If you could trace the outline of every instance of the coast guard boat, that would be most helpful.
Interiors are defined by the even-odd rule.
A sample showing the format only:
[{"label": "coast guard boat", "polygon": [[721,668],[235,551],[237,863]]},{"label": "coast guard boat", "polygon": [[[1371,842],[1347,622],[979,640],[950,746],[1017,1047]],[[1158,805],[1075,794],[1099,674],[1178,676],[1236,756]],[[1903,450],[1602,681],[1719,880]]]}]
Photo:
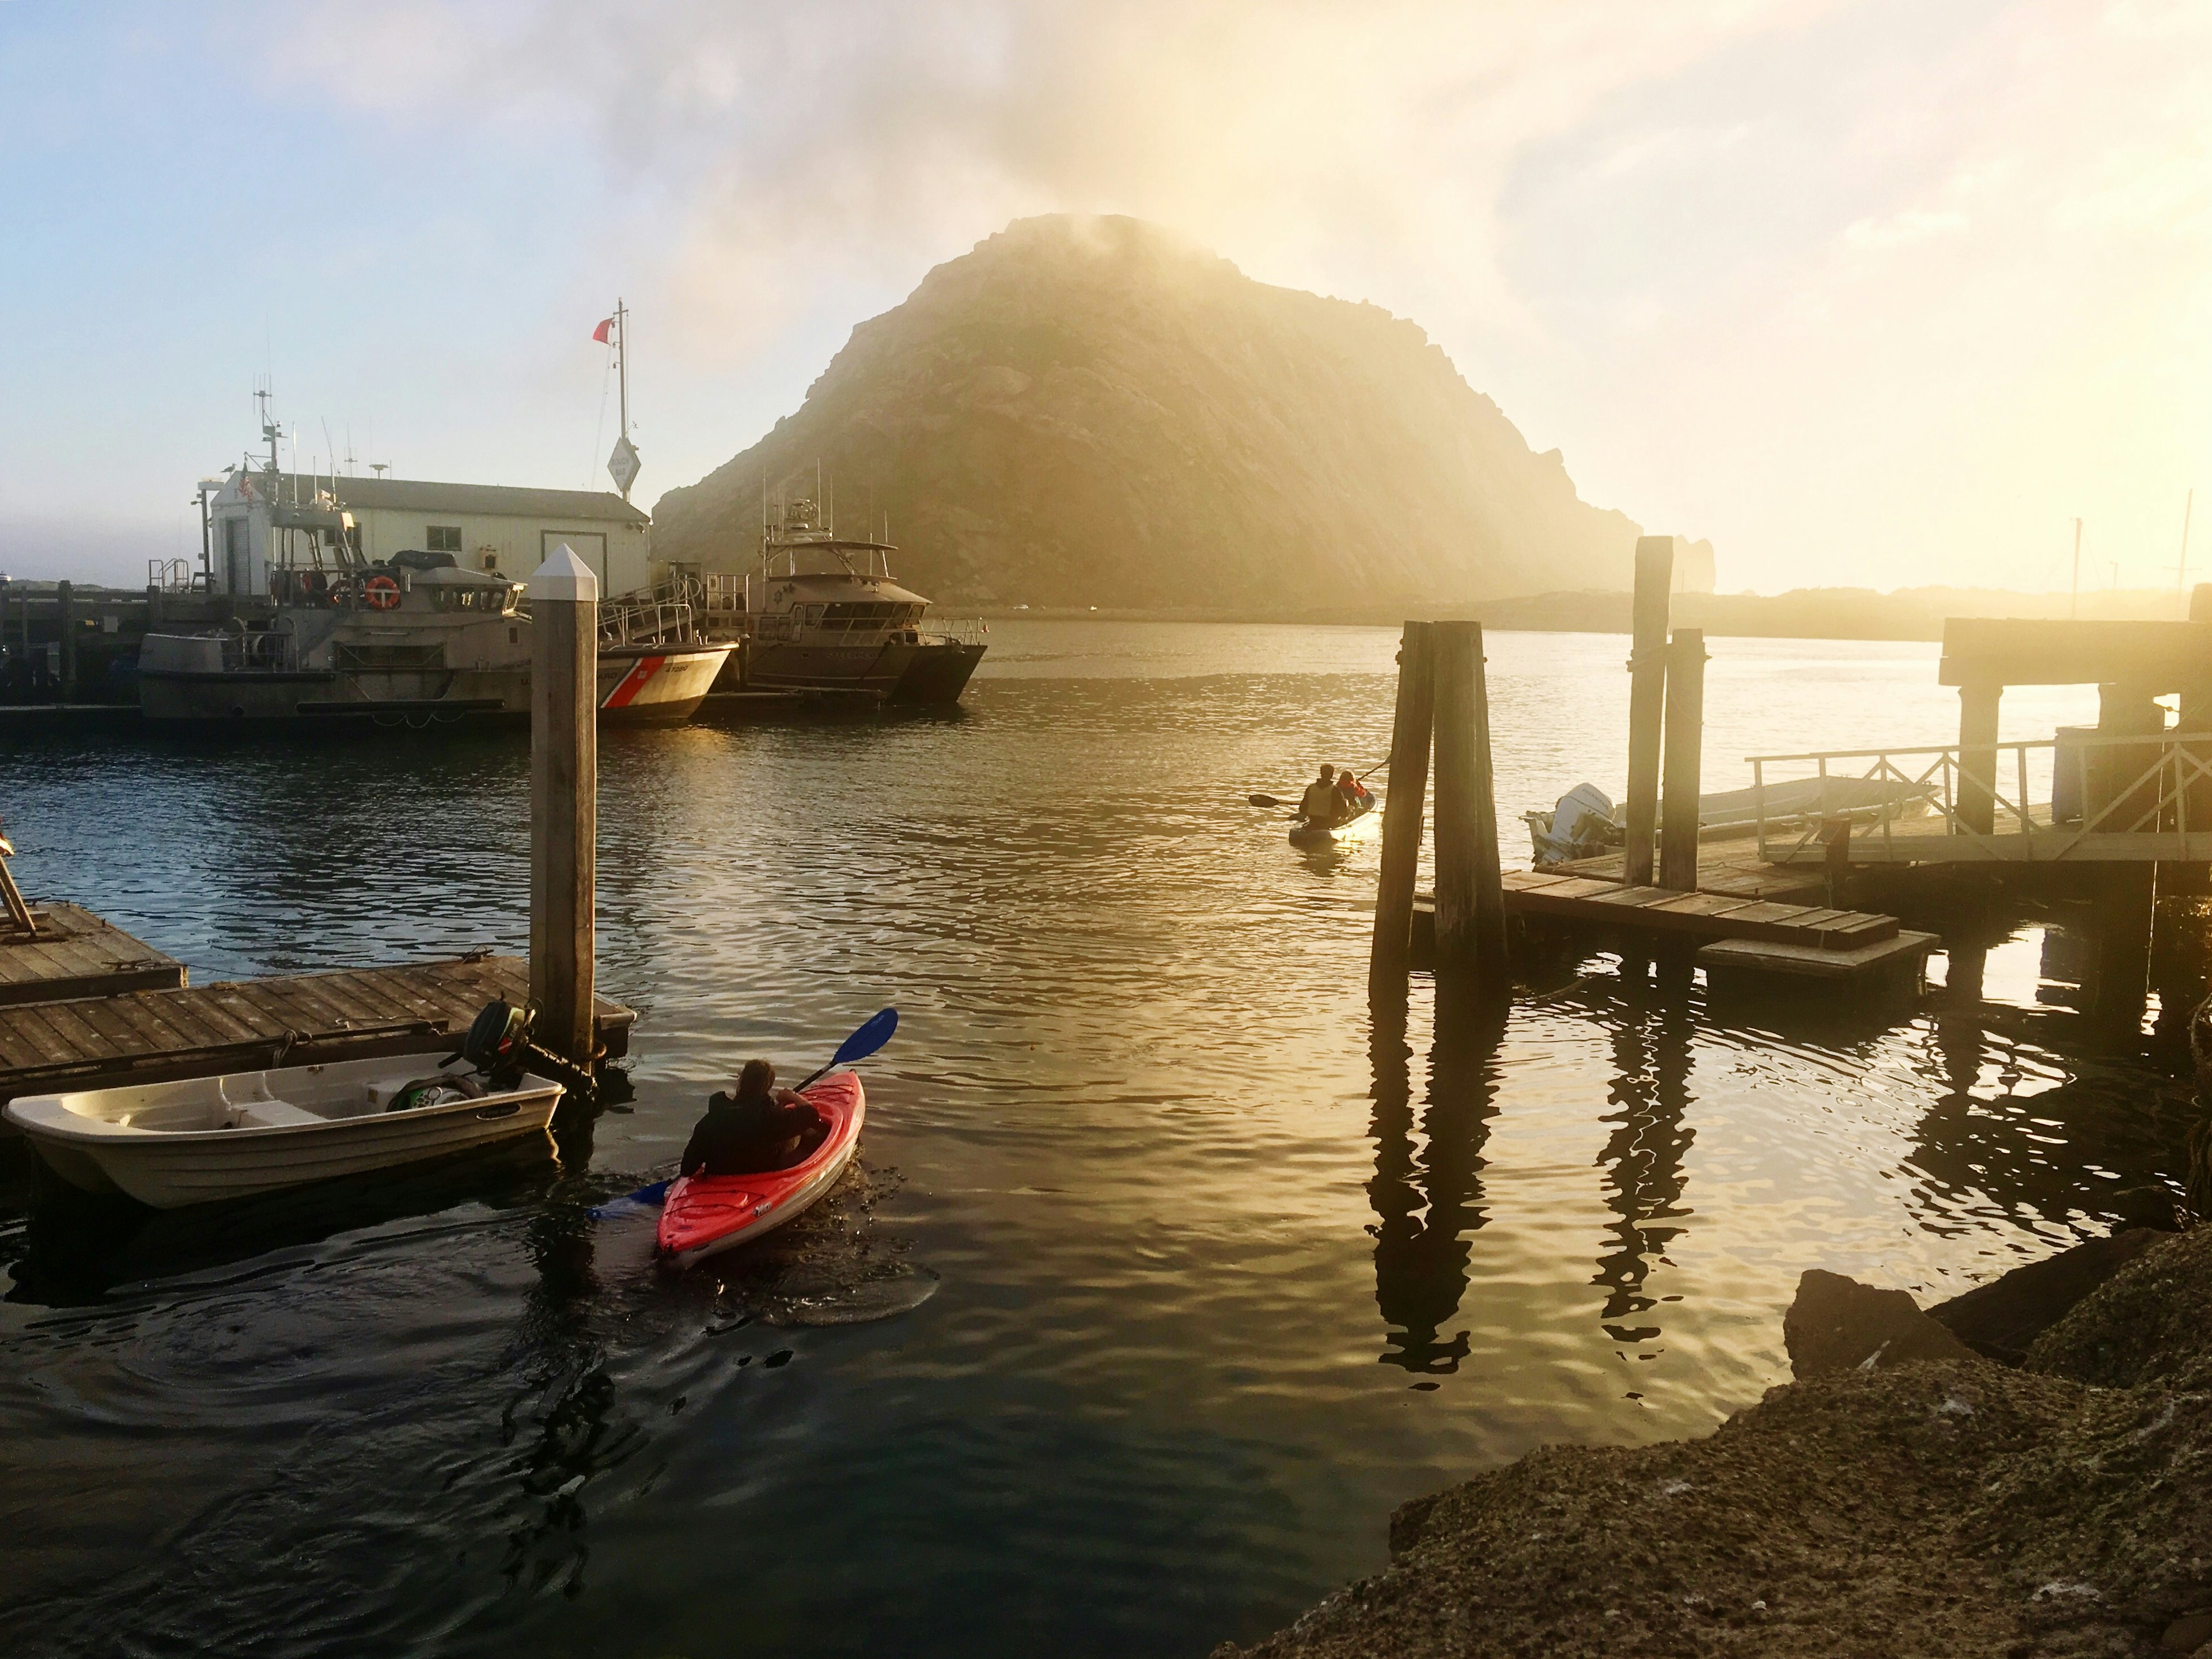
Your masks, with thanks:
[{"label": "coast guard boat", "polygon": [[[451,550],[405,549],[372,561],[341,495],[349,480],[311,483],[277,471],[274,425],[266,466],[236,468],[221,487],[218,501],[253,514],[260,562],[238,568],[266,577],[264,593],[231,586],[231,617],[219,627],[147,634],[137,665],[143,711],[149,720],[215,723],[325,720],[348,718],[417,726],[475,716],[528,716],[532,635],[524,584],[496,569],[464,569]],[[693,715],[735,647],[704,637],[693,605],[647,593],[606,599],[600,605],[598,688],[603,721],[678,723]]]}]

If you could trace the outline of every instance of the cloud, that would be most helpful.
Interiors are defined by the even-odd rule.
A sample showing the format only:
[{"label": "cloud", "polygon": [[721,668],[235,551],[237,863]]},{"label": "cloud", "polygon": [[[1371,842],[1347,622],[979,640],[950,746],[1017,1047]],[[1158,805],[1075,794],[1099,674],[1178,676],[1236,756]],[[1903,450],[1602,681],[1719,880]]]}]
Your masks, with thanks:
[{"label": "cloud", "polygon": [[1279,281],[1357,287],[1411,259],[1482,307],[1514,315],[1522,301],[1499,270],[1502,185],[1525,145],[1571,129],[1606,99],[1730,40],[1818,14],[1815,0],[1696,0],[1661,9],[1623,0],[1569,7],[1493,4],[1195,4],[1153,0],[1061,5],[945,0],[935,4],[538,6],[362,5],[348,2],[292,12],[272,55],[279,71],[396,118],[459,121],[508,135],[538,125],[591,127],[626,187],[648,198],[672,251],[664,280],[686,324],[738,357],[823,285],[915,272],[1023,214],[1066,210],[1133,212],[1224,247]]},{"label": "cloud", "polygon": [[1953,210],[1934,210],[1913,209],[1879,222],[1872,218],[1863,218],[1846,227],[1842,238],[1850,247],[1863,250],[1879,250],[1917,241],[1931,237],[1965,233],[1971,222],[1965,214]]},{"label": "cloud", "polygon": [[[252,131],[273,132],[390,230],[421,201],[447,258],[404,258],[385,235],[272,246],[260,290],[310,295],[331,338],[409,330],[369,366],[390,374],[384,420],[451,471],[501,475],[586,447],[599,375],[572,324],[620,290],[639,308],[650,489],[697,477],[789,410],[851,327],[1013,217],[1045,211],[1127,212],[1169,225],[1264,280],[1376,302],[1418,320],[1542,450],[1559,446],[1586,497],[1717,543],[1723,584],[2054,578],[2075,515],[2146,575],[2169,556],[2169,501],[2212,471],[2212,8],[2205,0],[1601,0],[1346,5],[1308,0],[834,0],[809,6],[685,0],[620,8],[568,0],[291,0],[204,21],[155,6],[131,14],[129,51],[83,21],[85,76],[39,76],[70,94],[26,128],[64,184],[27,213],[55,221],[142,173],[163,87],[205,84],[170,63],[189,50],[235,70],[242,110],[194,173],[228,177]],[[165,302],[258,323],[211,268]],[[429,384],[492,413],[435,428],[405,399]],[[117,237],[94,274],[179,268]],[[95,386],[77,352],[68,370],[85,404],[131,404],[135,386]],[[69,327],[68,293],[42,310]]]}]

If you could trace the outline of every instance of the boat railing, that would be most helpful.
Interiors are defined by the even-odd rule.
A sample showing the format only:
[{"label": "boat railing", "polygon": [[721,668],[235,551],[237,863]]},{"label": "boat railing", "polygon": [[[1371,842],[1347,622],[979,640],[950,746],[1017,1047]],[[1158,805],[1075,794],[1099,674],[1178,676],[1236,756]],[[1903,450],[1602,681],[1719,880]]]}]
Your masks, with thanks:
[{"label": "boat railing", "polygon": [[602,601],[598,617],[601,644],[619,645],[670,643],[691,640],[696,636],[696,613],[690,601],[644,599]]},{"label": "boat railing", "polygon": [[925,639],[933,638],[968,646],[979,646],[984,643],[984,637],[988,632],[988,624],[979,616],[968,617],[930,618],[922,626],[921,632]]},{"label": "boat railing", "polygon": [[[1860,857],[1903,863],[1924,859],[2044,862],[2119,858],[2205,856],[2191,841],[2212,844],[2212,734],[2081,732],[2051,738],[1969,745],[1822,751],[1753,757],[1759,857],[1766,862],[1790,863],[1805,856],[1840,813],[1768,809],[1768,792],[1809,775],[1824,781],[1883,786],[1899,806],[1875,814]],[[1907,803],[1924,803],[1931,817],[1900,824]],[[2050,792],[2041,802],[2033,799],[2034,787]],[[1770,767],[1796,775],[1776,778]]]},{"label": "boat railing", "polygon": [[149,559],[149,589],[165,593],[190,592],[207,586],[205,574],[194,572],[190,562],[183,558],[159,559]]}]

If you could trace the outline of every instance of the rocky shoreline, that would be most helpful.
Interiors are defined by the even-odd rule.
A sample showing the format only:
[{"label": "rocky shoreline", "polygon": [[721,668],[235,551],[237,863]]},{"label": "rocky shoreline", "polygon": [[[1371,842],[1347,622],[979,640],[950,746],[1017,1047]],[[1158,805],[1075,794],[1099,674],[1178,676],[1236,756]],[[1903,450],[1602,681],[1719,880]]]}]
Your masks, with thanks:
[{"label": "rocky shoreline", "polygon": [[1966,1659],[2212,1656],[2212,1225],[2176,1234],[2134,1230],[2038,1263],[1925,1314],[1905,1294],[1808,1272],[1784,1327],[1796,1376],[1704,1438],[1627,1449],[1551,1447],[1400,1510],[1390,1522],[1391,1566],[1332,1595],[1286,1629],[1247,1649],[1224,1644],[1213,1659],[1352,1659],[1352,1656],[1868,1656]]}]

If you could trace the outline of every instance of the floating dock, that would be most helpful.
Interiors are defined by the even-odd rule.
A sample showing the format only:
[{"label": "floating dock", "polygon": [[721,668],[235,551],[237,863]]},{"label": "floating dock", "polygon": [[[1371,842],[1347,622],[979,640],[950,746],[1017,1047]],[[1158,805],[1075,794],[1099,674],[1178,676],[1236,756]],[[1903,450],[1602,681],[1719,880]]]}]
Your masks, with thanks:
[{"label": "floating dock", "polygon": [[[1688,892],[1573,873],[1563,866],[1540,872],[1508,872],[1501,877],[1507,915],[1695,945],[1698,965],[1717,971],[1768,972],[1807,978],[1854,979],[1899,968],[1916,972],[1941,942],[1936,934],[1904,929],[1894,916],[1814,904],[1780,902],[1723,892]],[[1433,960],[1434,902],[1425,895],[1416,900],[1413,927],[1415,965]]]},{"label": "floating dock", "polygon": [[1894,916],[1817,905],[1779,902],[1724,893],[1676,890],[1546,871],[1507,872],[1503,878],[1506,911],[1510,915],[1610,926],[1704,939],[1747,940],[1784,944],[1825,951],[1845,951],[1895,939],[1901,929]]},{"label": "floating dock", "polygon": [[30,909],[36,930],[29,934],[13,928],[0,932],[0,1006],[107,995],[128,992],[182,988],[188,981],[183,965],[91,913],[72,904],[48,902]]},{"label": "floating dock", "polygon": [[[1815,904],[1829,897],[1828,873],[1819,866],[1782,866],[1761,859],[1756,842],[1742,837],[1717,842],[1701,842],[1698,849],[1697,891],[1784,903]],[[1626,882],[1626,852],[1618,851],[1546,866],[1547,873],[1593,878],[1619,883]]]},{"label": "floating dock", "polygon": [[[527,998],[528,972],[525,958],[487,954],[410,964],[142,990],[0,1006],[0,1102],[25,1095],[378,1056],[459,1041],[485,1003],[497,998],[519,1004]],[[626,1054],[634,1011],[600,997],[592,1009],[595,1036],[610,1059]]]}]

